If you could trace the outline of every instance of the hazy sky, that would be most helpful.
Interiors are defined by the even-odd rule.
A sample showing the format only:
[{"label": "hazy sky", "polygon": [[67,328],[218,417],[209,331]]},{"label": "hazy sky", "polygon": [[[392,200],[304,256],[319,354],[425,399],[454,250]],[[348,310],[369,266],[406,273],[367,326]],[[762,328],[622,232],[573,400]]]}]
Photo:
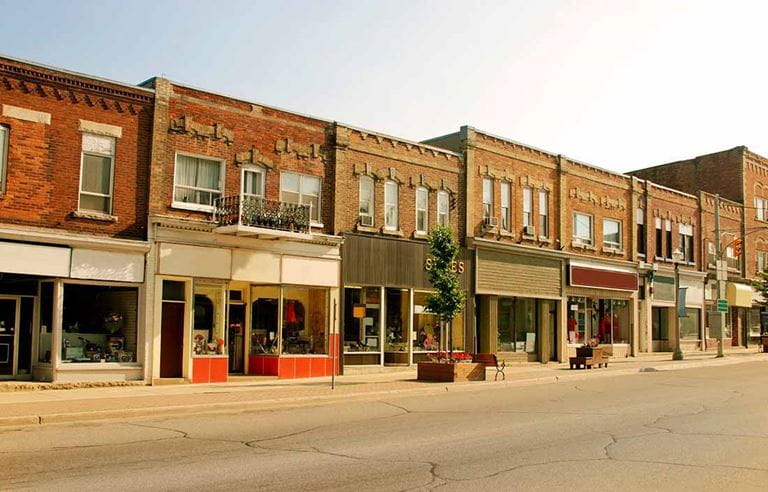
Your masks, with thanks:
[{"label": "hazy sky", "polygon": [[624,171],[742,145],[768,156],[767,2],[655,0],[483,1],[354,0],[350,1],[60,1],[0,0],[0,53],[132,83],[160,74],[195,86],[415,140],[451,133],[464,124],[613,170]]}]

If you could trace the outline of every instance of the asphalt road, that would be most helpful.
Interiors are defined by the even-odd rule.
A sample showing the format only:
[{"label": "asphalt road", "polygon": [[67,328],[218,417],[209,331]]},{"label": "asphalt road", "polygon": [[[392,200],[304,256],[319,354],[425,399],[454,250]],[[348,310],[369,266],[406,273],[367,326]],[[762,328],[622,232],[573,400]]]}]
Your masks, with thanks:
[{"label": "asphalt road", "polygon": [[448,391],[443,395],[397,397],[241,414],[127,422],[45,426],[0,432],[0,485],[1,489],[76,490],[226,490],[249,489],[272,490],[584,490],[768,490],[768,367],[764,361],[727,366],[655,372],[524,387],[488,387],[475,391]]}]

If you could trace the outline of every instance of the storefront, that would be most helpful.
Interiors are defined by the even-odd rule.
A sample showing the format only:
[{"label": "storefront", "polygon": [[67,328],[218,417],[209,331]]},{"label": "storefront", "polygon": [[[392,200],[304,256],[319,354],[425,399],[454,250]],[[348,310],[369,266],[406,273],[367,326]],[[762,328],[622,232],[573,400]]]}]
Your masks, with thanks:
[{"label": "storefront", "polygon": [[88,247],[61,245],[46,246],[12,242],[0,242],[0,374],[0,379],[10,379],[67,382],[143,380],[144,359],[141,300],[143,295],[144,265],[147,243],[115,240],[87,241]]},{"label": "storefront", "polygon": [[[338,339],[335,321],[338,317],[339,275],[339,237],[308,234],[305,241],[218,236],[188,231],[183,234],[198,245],[182,244],[166,240],[176,236],[171,226],[159,227],[159,241],[155,243],[154,313],[155,312],[152,379],[176,379],[202,383],[227,381],[230,375],[259,375],[289,378],[328,376],[338,371]],[[202,246],[207,241],[218,246]]]},{"label": "storefront", "polygon": [[605,353],[613,357],[625,357],[636,354],[638,349],[638,336],[637,332],[638,320],[638,272],[630,267],[577,260],[568,260],[568,270],[566,340],[569,356],[575,356],[576,348],[588,342],[595,343],[604,348]]},{"label": "storefront", "polygon": [[[746,346],[750,336],[749,327],[749,318],[750,312],[753,306],[754,291],[750,285],[733,282],[726,283],[726,296],[730,309],[730,321],[729,325],[731,329],[730,338],[732,347],[742,346]],[[754,320],[751,327],[754,331]],[[753,321],[755,316],[752,315]]]},{"label": "storefront", "polygon": [[[441,326],[438,317],[426,309],[427,298],[433,292],[428,279],[429,249],[426,242],[384,238],[347,233],[342,250],[344,287],[343,294],[343,317],[342,321],[344,366],[379,365],[407,365],[428,359],[430,353],[445,350],[463,351],[472,349],[466,336],[472,329],[467,324],[466,309],[448,326]],[[470,253],[462,248],[455,266],[465,290],[469,284],[471,263]]]},{"label": "storefront", "polygon": [[476,298],[478,319],[477,344],[479,352],[495,353],[501,359],[515,361],[540,361],[563,360],[559,340],[562,299],[562,260],[556,255],[541,255],[531,248],[518,247],[475,239],[474,244],[477,250]]}]

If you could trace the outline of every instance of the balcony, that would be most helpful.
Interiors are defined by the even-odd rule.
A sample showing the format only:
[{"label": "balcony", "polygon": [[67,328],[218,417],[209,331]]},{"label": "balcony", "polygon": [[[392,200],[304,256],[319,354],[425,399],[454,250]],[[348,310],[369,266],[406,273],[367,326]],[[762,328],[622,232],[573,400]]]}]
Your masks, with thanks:
[{"label": "balcony", "polygon": [[307,239],[310,235],[310,225],[311,209],[310,205],[297,204],[265,199],[253,196],[244,196],[239,195],[220,198],[214,201],[213,220],[217,226],[216,232],[226,234],[234,234],[240,236],[253,236],[277,238],[300,238]]}]

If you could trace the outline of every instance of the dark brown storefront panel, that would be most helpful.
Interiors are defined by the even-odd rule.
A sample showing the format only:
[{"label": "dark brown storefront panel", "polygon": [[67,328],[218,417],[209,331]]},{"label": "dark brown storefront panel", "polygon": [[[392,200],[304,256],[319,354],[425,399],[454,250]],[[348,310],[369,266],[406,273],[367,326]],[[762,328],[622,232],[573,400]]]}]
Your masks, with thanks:
[{"label": "dark brown storefront panel", "polygon": [[579,287],[602,288],[636,291],[638,287],[638,273],[612,271],[576,266],[570,266],[570,285]]},{"label": "dark brown storefront panel", "polygon": [[549,297],[561,297],[562,277],[561,262],[558,260],[515,254],[483,250],[478,250],[478,269],[477,292],[486,294],[503,293],[513,293],[530,297],[542,296]]}]

